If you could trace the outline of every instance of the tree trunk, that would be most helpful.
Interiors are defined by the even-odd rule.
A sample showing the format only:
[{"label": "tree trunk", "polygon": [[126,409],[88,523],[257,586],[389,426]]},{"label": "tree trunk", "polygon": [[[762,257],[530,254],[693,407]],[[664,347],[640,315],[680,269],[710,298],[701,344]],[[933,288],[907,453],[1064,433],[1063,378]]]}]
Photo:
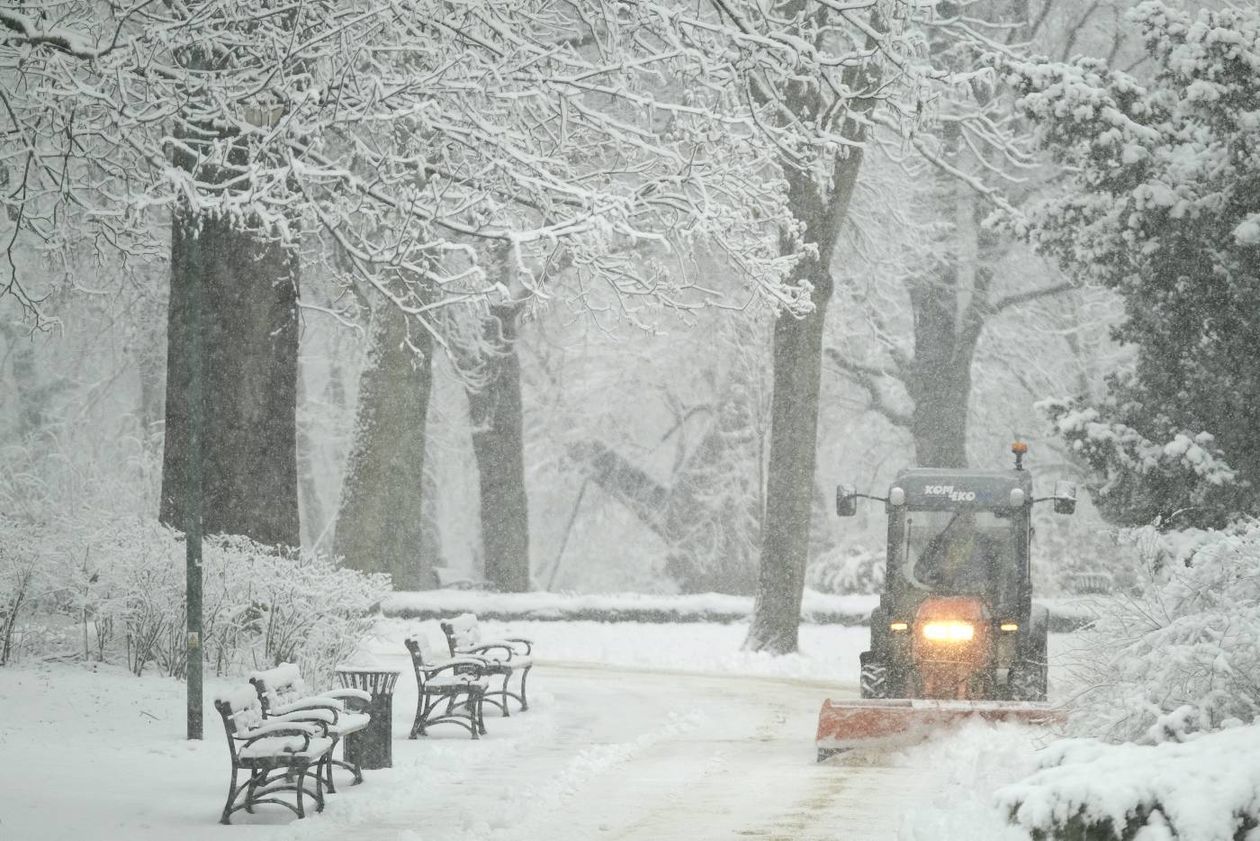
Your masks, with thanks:
[{"label": "tree trunk", "polygon": [[[827,307],[833,288],[830,265],[838,234],[848,211],[862,161],[861,146],[853,146],[848,155],[835,163],[832,195],[821,196],[809,173],[789,173],[789,202],[797,218],[805,222],[807,238],[818,245],[818,258],[798,263],[796,278],[813,283],[815,311],[800,319],[784,312],[776,321],[773,344],[773,390],[769,457],[757,595],[752,622],[744,648],[781,654],[797,651],[800,610],[810,542],[810,526],[816,462],[818,403],[822,358],[822,338]],[[862,128],[850,122],[848,136],[860,143],[864,136]]]},{"label": "tree trunk", "polygon": [[355,440],[349,459],[335,537],[336,552],[344,557],[347,566],[367,572],[386,572],[391,574],[395,590],[417,590],[436,585],[432,558],[421,555],[423,506],[422,493],[426,421],[432,380],[430,335],[422,329],[408,332],[407,320],[401,312],[386,302],[373,315],[372,344],[360,384]]},{"label": "tree trunk", "polygon": [[301,406],[297,421],[297,440],[300,512],[301,516],[303,546],[314,549],[326,524],[324,507],[315,473],[315,444],[310,432],[312,422],[310,417],[312,409],[306,398],[305,374],[300,372],[298,380],[298,396]]},{"label": "tree trunk", "polygon": [[914,438],[917,464],[924,467],[962,468],[967,466],[966,443],[969,400],[971,389],[971,368],[975,345],[961,328],[958,307],[958,270],[955,264],[945,266],[939,277],[930,277],[914,285],[910,294],[914,313],[914,355],[907,387],[914,404],[910,430]]},{"label": "tree trunk", "polygon": [[510,304],[492,307],[486,335],[491,347],[487,382],[481,389],[468,391],[473,447],[479,470],[482,538],[484,557],[484,577],[500,592],[524,592],[530,589],[529,525],[523,449],[523,420],[519,358],[515,346],[519,306]]},{"label": "tree trunk", "polygon": [[818,400],[821,366],[822,334],[832,281],[819,278],[814,291],[815,312],[802,319],[780,314],[774,333],[774,387],[770,451],[757,600],[746,648],[784,654],[796,650],[800,609],[808,554],[817,433]]},{"label": "tree trunk", "polygon": [[232,220],[207,215],[197,217],[182,209],[175,212],[172,229],[172,270],[168,320],[166,412],[160,520],[177,528],[184,528],[191,406],[188,397],[192,329],[188,315],[190,297],[199,286],[202,290],[201,347],[203,457],[202,484],[204,533],[242,534],[265,544],[293,546],[300,544],[296,461],[296,393],[298,369],[298,262],[294,253],[260,233],[238,227]]}]

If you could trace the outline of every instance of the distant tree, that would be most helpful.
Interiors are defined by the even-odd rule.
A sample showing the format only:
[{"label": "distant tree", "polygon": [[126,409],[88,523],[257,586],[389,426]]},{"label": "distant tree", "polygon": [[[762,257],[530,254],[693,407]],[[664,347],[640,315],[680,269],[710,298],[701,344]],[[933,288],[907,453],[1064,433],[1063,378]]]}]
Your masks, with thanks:
[{"label": "distant tree", "polygon": [[423,483],[427,419],[432,381],[432,337],[426,330],[418,329],[395,307],[382,301],[372,314],[370,348],[361,380],[353,443],[349,454],[335,534],[334,549],[362,571],[390,573],[395,589],[431,589],[436,583],[433,557],[422,554],[424,521]]},{"label": "distant tree", "polygon": [[1041,143],[1068,170],[1065,187],[1028,210],[1026,231],[1033,242],[1073,274],[1114,288],[1125,301],[1125,317],[1113,336],[1137,351],[1135,367],[1109,377],[1110,395],[1093,407],[1062,401],[1048,407],[1060,431],[1098,474],[1096,486],[1105,515],[1118,523],[1162,522],[1165,526],[1219,525],[1240,509],[1254,510],[1260,479],[1260,448],[1255,447],[1255,430],[1260,427],[1260,321],[1254,317],[1260,270],[1260,138],[1255,117],[1256,91],[1260,89],[1260,13],[1253,9],[1204,10],[1192,16],[1159,2],[1142,2],[1128,18],[1140,29],[1151,67],[1147,83],[1099,60],[1080,58],[1070,63],[1003,61],[1007,77],[1021,91],[1020,108],[1038,126]]},{"label": "distant tree", "polygon": [[484,578],[500,592],[519,592],[531,589],[528,501],[526,488],[523,416],[520,364],[516,344],[521,303],[509,301],[491,307],[484,323],[484,338],[489,346],[481,383],[468,389],[472,444],[478,468]]}]

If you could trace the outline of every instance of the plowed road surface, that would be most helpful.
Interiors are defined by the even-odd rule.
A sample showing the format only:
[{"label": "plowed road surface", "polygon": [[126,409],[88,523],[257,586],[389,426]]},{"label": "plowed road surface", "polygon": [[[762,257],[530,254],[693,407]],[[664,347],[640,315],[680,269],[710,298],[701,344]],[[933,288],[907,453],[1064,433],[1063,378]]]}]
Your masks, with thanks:
[{"label": "plowed road surface", "polygon": [[[431,778],[422,815],[400,808],[374,821],[372,837],[395,837],[409,829],[420,838],[590,839],[660,841],[705,841],[709,839],[846,839],[894,839],[904,811],[896,805],[914,801],[905,769],[815,763],[814,734],[818,709],[824,697],[854,697],[854,693],[827,684],[767,678],[737,678],[554,663],[537,666],[538,708],[507,720],[488,717],[489,737],[480,744],[440,742],[463,752],[461,767],[447,778]],[[495,736],[511,740],[515,749],[491,750]]]}]

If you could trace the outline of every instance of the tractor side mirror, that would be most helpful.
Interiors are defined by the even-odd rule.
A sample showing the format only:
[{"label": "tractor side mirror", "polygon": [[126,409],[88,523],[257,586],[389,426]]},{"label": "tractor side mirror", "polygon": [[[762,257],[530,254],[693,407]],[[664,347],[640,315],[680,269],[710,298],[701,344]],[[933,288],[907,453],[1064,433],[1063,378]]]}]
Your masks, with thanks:
[{"label": "tractor side mirror", "polygon": [[851,486],[843,485],[838,485],[836,492],[836,512],[838,516],[845,517],[855,516],[857,509],[856,489]]},{"label": "tractor side mirror", "polygon": [[1063,481],[1057,481],[1054,488],[1053,501],[1054,513],[1071,515],[1075,512],[1077,497],[1077,488],[1074,483]]}]

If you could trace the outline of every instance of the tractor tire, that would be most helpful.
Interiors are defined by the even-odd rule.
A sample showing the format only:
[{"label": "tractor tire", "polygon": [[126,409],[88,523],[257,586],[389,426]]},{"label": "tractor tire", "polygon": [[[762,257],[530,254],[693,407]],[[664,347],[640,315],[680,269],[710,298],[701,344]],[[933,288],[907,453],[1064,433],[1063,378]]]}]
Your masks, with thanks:
[{"label": "tractor tire", "polygon": [[1047,697],[1047,667],[1045,663],[1037,663],[1030,661],[1019,661],[1012,667],[1008,680],[1008,690],[1011,701],[1045,701]]},{"label": "tractor tire", "polygon": [[1008,680],[1008,691],[1010,699],[1020,701],[1043,701],[1047,700],[1048,682],[1048,624],[1046,612],[1042,609],[1033,613],[1030,638],[1027,646],[1012,668]]},{"label": "tractor tire", "polygon": [[860,675],[860,696],[864,699],[884,699],[890,697],[889,670],[885,664],[877,662],[862,663]]}]

